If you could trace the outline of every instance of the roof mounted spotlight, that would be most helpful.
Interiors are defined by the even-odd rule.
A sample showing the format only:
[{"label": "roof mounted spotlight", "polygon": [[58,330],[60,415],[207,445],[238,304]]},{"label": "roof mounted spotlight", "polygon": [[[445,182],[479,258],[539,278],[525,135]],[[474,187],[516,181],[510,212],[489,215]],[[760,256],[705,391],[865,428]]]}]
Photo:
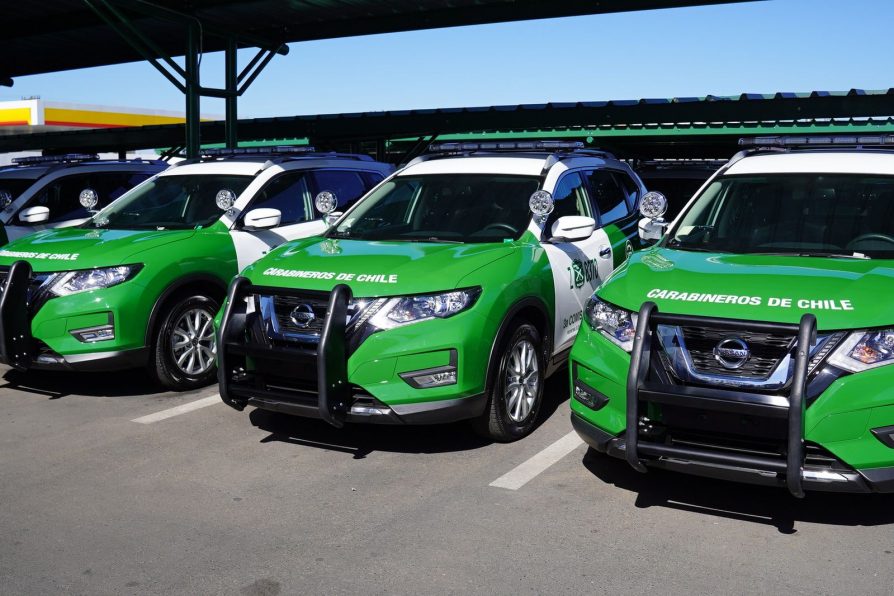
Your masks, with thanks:
[{"label": "roof mounted spotlight", "polygon": [[434,143],[428,146],[428,153],[452,153],[475,152],[481,151],[488,152],[513,151],[572,151],[584,149],[585,145],[580,141],[561,141],[545,140],[543,141],[516,141],[494,142],[452,142]]},{"label": "roof mounted spotlight", "polygon": [[26,156],[14,158],[10,161],[14,164],[24,166],[60,163],[67,163],[97,160],[98,156],[95,154],[82,154],[72,153],[72,154],[38,156]]},{"label": "roof mounted spotlight", "polygon": [[254,147],[232,148],[209,148],[200,150],[203,157],[226,157],[246,155],[275,155],[302,154],[311,153],[316,151],[315,147],[311,146],[272,146],[268,147]]},{"label": "roof mounted spotlight", "polygon": [[774,136],[743,138],[739,139],[739,146],[752,148],[763,147],[788,148],[831,147],[894,147],[894,135],[838,135],[834,136]]}]

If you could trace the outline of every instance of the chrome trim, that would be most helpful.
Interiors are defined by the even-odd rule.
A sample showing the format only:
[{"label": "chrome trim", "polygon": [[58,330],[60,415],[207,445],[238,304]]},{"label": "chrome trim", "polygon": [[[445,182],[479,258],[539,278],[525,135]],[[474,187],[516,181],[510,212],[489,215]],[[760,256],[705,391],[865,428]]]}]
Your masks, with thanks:
[{"label": "chrome trim", "polygon": [[[697,383],[722,387],[743,388],[771,391],[782,389],[792,377],[794,365],[794,348],[780,360],[776,367],[766,379],[751,379],[733,375],[721,375],[699,372],[694,366],[680,326],[658,325],[657,332],[660,344],[670,366],[671,371],[682,383]],[[809,353],[810,360],[825,344],[832,335],[817,336],[817,342],[811,346]],[[783,399],[782,405],[787,405],[787,400]]]}]

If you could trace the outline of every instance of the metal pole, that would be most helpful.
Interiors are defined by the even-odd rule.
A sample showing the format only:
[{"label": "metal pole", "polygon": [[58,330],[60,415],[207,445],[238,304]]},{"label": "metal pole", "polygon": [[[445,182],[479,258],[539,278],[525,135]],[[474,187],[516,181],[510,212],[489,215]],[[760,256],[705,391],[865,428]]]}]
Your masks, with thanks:
[{"label": "metal pole", "polygon": [[225,87],[228,94],[225,100],[225,139],[227,148],[236,148],[238,144],[237,125],[238,114],[237,111],[237,103],[238,99],[237,92],[237,46],[235,38],[231,37],[227,39],[225,59]]},{"label": "metal pole", "polygon": [[187,48],[185,58],[186,74],[186,148],[187,158],[195,158],[199,156],[200,146],[200,78],[198,58],[198,27],[190,23],[188,27]]}]

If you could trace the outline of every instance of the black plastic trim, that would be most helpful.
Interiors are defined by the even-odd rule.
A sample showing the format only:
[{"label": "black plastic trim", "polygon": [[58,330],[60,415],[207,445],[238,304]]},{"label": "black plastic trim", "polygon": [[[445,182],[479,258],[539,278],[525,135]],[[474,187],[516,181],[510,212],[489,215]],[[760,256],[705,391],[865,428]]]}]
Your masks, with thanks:
[{"label": "black plastic trim", "polygon": [[889,448],[894,449],[894,425],[890,426],[871,429],[872,434],[882,443]]},{"label": "black plastic trim", "polygon": [[173,295],[187,286],[197,282],[203,282],[213,284],[218,294],[226,294],[227,290],[227,285],[220,278],[210,274],[198,273],[188,275],[177,279],[165,288],[155,301],[151,310],[147,327],[145,338],[145,346],[151,345],[153,333],[158,320],[162,313],[161,310],[162,305]]},{"label": "black plastic trim", "polygon": [[[731,466],[740,464],[754,468],[785,473],[786,485],[791,494],[803,498],[803,474],[805,450],[803,438],[809,354],[807,347],[816,342],[816,317],[809,313],[803,315],[798,326],[773,323],[660,313],[656,304],[650,301],[643,304],[639,312],[627,381],[626,426],[623,456],[634,469],[643,472],[647,470],[639,455],[640,450],[647,455],[684,458],[692,461]],[[659,324],[712,326],[730,329],[745,329],[755,331],[797,333],[797,345],[793,375],[789,388],[787,408],[767,402],[778,396],[762,396],[756,393],[687,387],[679,387],[647,382],[652,350],[652,339]],[[733,455],[709,450],[641,442],[639,438],[639,403],[641,401],[663,403],[722,411],[740,412],[787,419],[786,448],[786,460],[784,464],[780,461],[744,455]]]},{"label": "black plastic trim", "polygon": [[27,294],[31,281],[32,269],[28,261],[20,260],[12,263],[0,299],[0,361],[18,370],[25,371],[31,367],[33,355],[33,337],[31,331],[31,318],[28,313]]}]

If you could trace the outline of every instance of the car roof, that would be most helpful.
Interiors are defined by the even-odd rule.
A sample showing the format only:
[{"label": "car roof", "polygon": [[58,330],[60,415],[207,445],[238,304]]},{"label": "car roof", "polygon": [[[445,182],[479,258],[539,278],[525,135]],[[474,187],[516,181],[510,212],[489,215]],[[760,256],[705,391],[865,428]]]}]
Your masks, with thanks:
[{"label": "car roof", "polygon": [[160,175],[186,175],[197,174],[201,175],[220,174],[255,176],[261,171],[273,165],[285,170],[325,168],[340,169],[352,169],[390,173],[393,168],[388,164],[367,159],[361,159],[357,156],[353,156],[333,154],[318,154],[284,158],[272,158],[268,155],[219,159],[181,163],[165,171]]},{"label": "car roof", "polygon": [[894,152],[879,150],[816,149],[799,151],[758,153],[745,156],[730,164],[723,175],[787,174],[786,173],[828,174],[894,175]]}]

